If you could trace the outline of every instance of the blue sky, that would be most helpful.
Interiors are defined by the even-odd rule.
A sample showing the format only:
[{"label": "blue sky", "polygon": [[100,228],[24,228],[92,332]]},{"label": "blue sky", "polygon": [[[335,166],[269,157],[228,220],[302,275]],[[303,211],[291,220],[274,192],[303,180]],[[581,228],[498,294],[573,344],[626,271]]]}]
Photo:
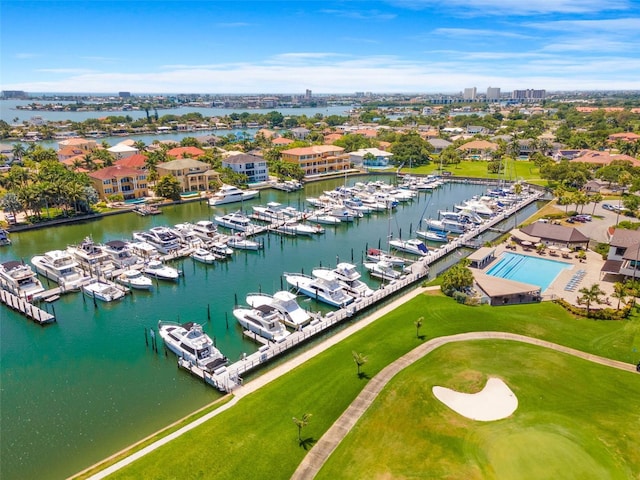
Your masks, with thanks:
[{"label": "blue sky", "polygon": [[393,92],[458,92],[473,85],[482,93],[490,86],[507,91],[530,88],[553,90],[640,89],[640,0],[490,0],[288,1],[131,1],[57,1],[1,0],[0,23],[0,88],[38,92],[116,92],[124,90],[136,93],[302,93],[309,87],[314,93]]}]

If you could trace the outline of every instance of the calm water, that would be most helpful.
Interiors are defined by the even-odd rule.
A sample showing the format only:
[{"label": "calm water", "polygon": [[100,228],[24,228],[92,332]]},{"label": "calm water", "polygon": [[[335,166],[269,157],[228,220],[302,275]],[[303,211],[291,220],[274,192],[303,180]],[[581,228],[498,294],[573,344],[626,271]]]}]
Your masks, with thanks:
[{"label": "calm water", "polygon": [[[19,123],[30,120],[34,116],[39,116],[46,120],[53,121],[69,120],[75,122],[80,122],[88,119],[109,116],[129,116],[135,119],[146,117],[146,111],[104,111],[82,112],[64,112],[17,110],[16,106],[26,106],[35,102],[32,100],[1,100],[0,105],[0,119],[13,124],[16,117]],[[172,109],[158,109],[158,115],[181,115],[198,112],[207,117],[229,115],[234,112],[244,112],[265,114],[275,110],[285,115],[306,115],[311,117],[318,113],[325,116],[334,115],[347,115],[348,106],[329,106],[322,107],[255,109],[237,109],[194,107],[183,107]],[[74,102],[50,102],[38,101],[38,103],[70,104]]]},{"label": "calm water", "polygon": [[[242,304],[247,293],[260,290],[271,293],[281,288],[283,272],[311,271],[312,267],[336,265],[336,259],[361,262],[366,246],[383,245],[388,233],[408,239],[422,217],[435,217],[438,209],[451,209],[454,204],[483,191],[485,186],[458,184],[447,185],[432,193],[421,193],[417,201],[400,207],[391,217],[383,214],[363,218],[357,224],[328,228],[324,235],[312,238],[264,237],[265,249],[261,252],[238,252],[231,261],[213,266],[198,265],[188,258],[174,262],[186,272],[178,284],[161,283],[151,292],[135,293],[116,304],[99,304],[97,309],[79,293],[68,294],[54,303],[59,322],[42,328],[0,305],[1,403],[1,477],[5,479],[26,478],[52,479],[68,476],[130,444],[217,398],[219,393],[177,368],[175,357],[155,354],[145,346],[144,328],[156,328],[158,320],[200,321],[219,347],[232,361],[258,348],[244,338],[232,314],[235,296]],[[131,213],[104,218],[86,223],[12,234],[13,246],[0,249],[0,260],[21,259],[28,261],[33,255],[79,242],[89,234],[97,242],[131,238],[131,232],[155,226],[211,218],[215,214],[239,209],[240,205],[211,208],[203,202],[166,207],[162,216],[144,217]],[[263,191],[261,197],[242,206],[246,211],[254,204],[276,201],[304,207],[304,196],[317,196],[323,191],[344,183],[337,180],[307,185],[306,191],[289,194],[272,191]],[[301,299],[301,305],[317,311],[324,308],[313,301]],[[209,307],[212,320],[206,319]]]}]

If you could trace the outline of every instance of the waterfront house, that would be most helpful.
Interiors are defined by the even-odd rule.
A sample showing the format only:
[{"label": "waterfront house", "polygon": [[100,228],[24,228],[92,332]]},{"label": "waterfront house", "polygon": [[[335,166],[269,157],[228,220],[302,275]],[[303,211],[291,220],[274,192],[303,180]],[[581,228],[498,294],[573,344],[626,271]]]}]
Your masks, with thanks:
[{"label": "waterfront house", "polygon": [[77,137],[75,138],[69,138],[58,142],[58,150],[62,150],[66,147],[73,147],[74,149],[82,151],[84,153],[89,153],[95,150],[97,146],[96,140],[90,139],[86,139]]},{"label": "waterfront house", "polygon": [[305,173],[305,176],[321,174],[346,170],[350,167],[349,155],[344,152],[344,148],[332,145],[313,145],[315,146],[296,148],[282,151],[282,160],[286,162],[294,163],[300,166]]},{"label": "waterfront house", "polygon": [[146,165],[147,157],[140,153],[138,153],[131,156],[118,160],[114,162],[115,165],[119,165],[125,167],[142,170],[146,169]]},{"label": "waterfront house", "polygon": [[[383,168],[388,166],[391,158],[393,157],[393,153],[388,152],[375,148],[365,148],[350,153],[349,156],[350,162],[357,167],[366,167]],[[372,156],[375,158],[370,158]]]},{"label": "waterfront house", "polygon": [[208,191],[210,182],[219,178],[219,174],[211,169],[210,165],[204,162],[189,158],[182,158],[171,161],[157,164],[157,172],[159,177],[170,175],[176,178],[180,182],[181,192],[204,191]]},{"label": "waterfront house", "polygon": [[451,145],[452,145],[452,142],[450,142],[444,139],[436,138],[431,138],[426,141],[434,147],[433,153],[438,154]]},{"label": "waterfront house", "polygon": [[230,168],[235,172],[247,175],[248,179],[248,183],[253,183],[266,182],[269,177],[267,165],[267,161],[261,157],[249,154],[242,154],[230,156],[222,160],[222,168],[226,167]]},{"label": "waterfront house", "polygon": [[122,195],[125,200],[142,198],[148,195],[147,184],[147,172],[145,171],[126,167],[119,165],[103,168],[90,173],[89,171],[88,175],[101,200],[106,200],[112,195]]},{"label": "waterfront house", "polygon": [[294,138],[298,140],[305,140],[311,132],[310,130],[304,127],[295,127],[297,128],[292,128],[290,131]]},{"label": "waterfront house", "polygon": [[611,154],[611,152],[591,150],[583,150],[570,161],[577,162],[581,162],[590,164],[603,166],[611,164],[614,161],[623,161],[630,162],[635,167],[640,166],[640,160],[628,155],[620,154]]},{"label": "waterfront house", "polygon": [[275,146],[290,145],[288,144],[294,143],[294,140],[284,137],[280,137],[276,138],[273,138],[271,141],[272,145]]},{"label": "waterfront house", "polygon": [[484,140],[474,140],[464,144],[457,148],[458,151],[462,152],[464,158],[474,160],[486,160],[491,158],[491,153],[497,150],[499,146],[495,143]]},{"label": "waterfront house", "polygon": [[640,231],[616,228],[612,235],[606,261],[601,269],[601,274],[605,274],[622,275],[628,277],[640,279],[640,269],[638,268],[640,264]]}]

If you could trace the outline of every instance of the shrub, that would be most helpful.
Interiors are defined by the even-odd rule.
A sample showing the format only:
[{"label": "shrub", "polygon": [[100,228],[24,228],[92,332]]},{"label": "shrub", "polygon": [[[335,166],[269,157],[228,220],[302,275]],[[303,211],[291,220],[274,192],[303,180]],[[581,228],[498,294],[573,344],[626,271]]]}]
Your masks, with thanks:
[{"label": "shrub", "polygon": [[557,299],[553,301],[569,312],[577,316],[585,317],[600,320],[622,320],[626,318],[630,315],[632,308],[630,304],[619,310],[611,308],[597,309],[590,309],[588,316],[587,313],[587,309],[582,307],[576,306],[563,299]]}]

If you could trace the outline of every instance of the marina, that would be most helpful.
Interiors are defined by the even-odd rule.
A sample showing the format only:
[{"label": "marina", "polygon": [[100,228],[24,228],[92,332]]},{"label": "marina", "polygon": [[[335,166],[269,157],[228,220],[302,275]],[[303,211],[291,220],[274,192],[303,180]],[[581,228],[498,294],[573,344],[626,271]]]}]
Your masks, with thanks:
[{"label": "marina", "polygon": [[[368,249],[388,250],[389,223],[395,238],[412,238],[423,216],[437,217],[437,210],[451,210],[454,204],[486,191],[486,185],[446,184],[438,189],[420,194],[411,202],[400,204],[394,212],[375,212],[352,222],[327,227],[324,235],[306,236],[278,235],[266,228],[255,237],[264,247],[255,251],[236,250],[227,261],[206,265],[183,256],[163,255],[169,265],[183,272],[177,282],[155,281],[149,290],[138,290],[117,302],[99,302],[97,309],[86,295],[62,291],[49,279],[41,279],[48,293],[61,295],[54,303],[57,322],[45,329],[36,328],[17,313],[2,306],[2,343],[4,380],[3,406],[12,409],[17,417],[30,416],[32,424],[45,433],[37,445],[9,418],[2,428],[12,440],[2,454],[4,468],[40,478],[59,478],[70,474],[216,398],[220,393],[187,375],[176,373],[174,354],[164,355],[161,338],[155,333],[160,348],[157,353],[145,342],[145,331],[156,329],[158,320],[199,323],[229,361],[225,372],[206,374],[219,385],[232,386],[251,378],[259,367],[353,320],[365,308],[374,310],[385,297],[381,294],[410,283],[381,281],[369,277],[362,267]],[[292,332],[283,342],[275,344],[255,343],[231,315],[235,305],[249,293],[260,291],[276,292],[286,290],[283,272],[309,272],[318,267],[332,268],[344,261],[355,264],[374,294],[351,303],[358,310],[337,309],[298,294],[297,303],[311,317],[304,328]],[[13,245],[0,251],[1,261],[22,258],[80,243],[90,232],[95,244],[111,244],[115,254],[124,254],[117,242],[154,227],[196,222],[238,210],[239,204],[211,207],[204,201],[164,207],[162,216],[139,216],[133,213],[103,218],[90,223],[51,228],[44,237],[41,232],[12,233]],[[487,241],[482,231],[477,230],[448,244],[432,246],[424,260],[401,253],[407,265],[429,265],[430,277],[446,267],[448,253],[470,243]],[[305,212],[305,196],[317,196],[323,191],[344,184],[343,179],[306,185],[304,190],[291,193],[263,191],[260,198],[244,204],[245,213],[255,204],[275,201]],[[68,443],[74,459],[60,466],[54,457],[55,444]],[[27,357],[34,334],[40,338],[36,356]],[[118,412],[109,423],[100,419],[117,408]],[[71,352],[60,348],[70,342],[78,346]],[[35,406],[46,400],[50,406],[45,412]],[[16,448],[27,461],[16,459]],[[47,365],[35,370],[29,365]],[[72,361],[74,370],[65,367]],[[496,224],[504,219],[495,217]],[[418,278],[407,274],[409,280]]]}]

